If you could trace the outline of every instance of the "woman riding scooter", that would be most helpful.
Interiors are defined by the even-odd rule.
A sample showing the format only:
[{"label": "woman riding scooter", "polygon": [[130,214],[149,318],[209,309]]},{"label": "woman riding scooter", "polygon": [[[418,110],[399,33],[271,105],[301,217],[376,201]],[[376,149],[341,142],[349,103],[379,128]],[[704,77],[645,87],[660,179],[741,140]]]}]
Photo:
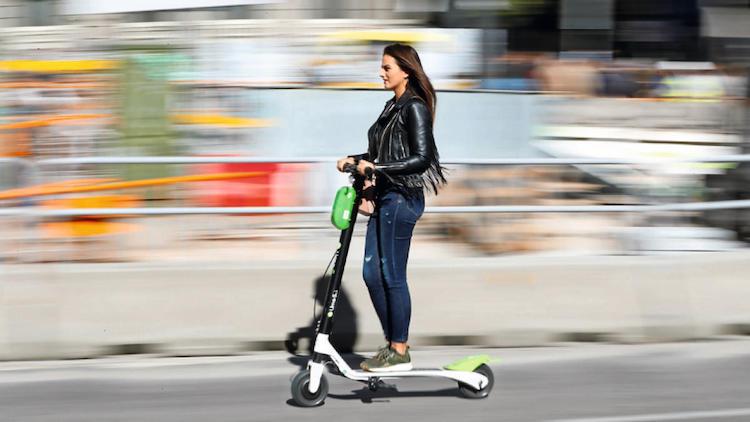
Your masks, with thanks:
[{"label": "woman riding scooter", "polygon": [[436,193],[446,182],[433,136],[436,99],[434,88],[424,71],[418,54],[410,45],[392,44],[384,48],[380,73],[385,88],[393,91],[395,96],[387,102],[383,111],[368,132],[368,149],[366,153],[340,159],[337,163],[338,170],[343,172],[346,165],[357,164],[357,171],[364,176],[369,170],[375,173],[375,187],[374,210],[368,221],[364,255],[363,276],[383,330],[386,343],[373,357],[362,362],[361,368],[367,371],[379,372],[412,370],[408,343],[409,327],[411,315],[411,301],[407,281],[407,263],[413,230],[425,207],[424,190]]}]

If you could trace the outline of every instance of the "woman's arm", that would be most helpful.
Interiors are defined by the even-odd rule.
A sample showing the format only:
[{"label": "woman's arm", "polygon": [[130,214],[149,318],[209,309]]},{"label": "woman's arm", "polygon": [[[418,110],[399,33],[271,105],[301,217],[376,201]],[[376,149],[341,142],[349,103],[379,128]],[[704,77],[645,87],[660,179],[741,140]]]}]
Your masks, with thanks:
[{"label": "woman's arm", "polygon": [[375,169],[390,175],[418,174],[423,172],[429,168],[434,152],[434,143],[430,113],[425,104],[419,101],[411,101],[403,107],[405,107],[405,120],[407,131],[408,139],[411,155],[403,159],[376,164]]}]

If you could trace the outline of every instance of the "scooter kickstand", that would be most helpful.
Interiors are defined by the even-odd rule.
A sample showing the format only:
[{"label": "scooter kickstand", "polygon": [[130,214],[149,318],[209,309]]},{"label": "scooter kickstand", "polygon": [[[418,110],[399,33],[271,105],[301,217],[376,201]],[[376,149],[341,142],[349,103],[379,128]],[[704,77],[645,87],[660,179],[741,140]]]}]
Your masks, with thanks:
[{"label": "scooter kickstand", "polygon": [[369,378],[368,379],[368,387],[370,391],[374,392],[378,391],[379,387],[382,382],[379,377],[371,377]]},{"label": "scooter kickstand", "polygon": [[375,392],[382,388],[397,390],[396,385],[394,384],[388,384],[386,383],[378,377],[370,377],[368,380],[368,387],[370,391]]}]

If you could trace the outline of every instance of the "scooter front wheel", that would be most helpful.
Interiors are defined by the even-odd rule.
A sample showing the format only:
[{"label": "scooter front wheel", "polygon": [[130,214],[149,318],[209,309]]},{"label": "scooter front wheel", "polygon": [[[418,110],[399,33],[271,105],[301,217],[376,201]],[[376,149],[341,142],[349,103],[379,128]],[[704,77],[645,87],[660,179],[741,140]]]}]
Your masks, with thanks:
[{"label": "scooter front wheel", "polygon": [[318,390],[314,393],[309,392],[310,374],[310,370],[302,370],[293,377],[291,385],[292,400],[298,405],[304,407],[313,407],[322,405],[328,393],[328,383],[325,375],[321,375],[320,384]]},{"label": "scooter front wheel", "polygon": [[488,383],[482,388],[478,390],[468,385],[461,383],[458,386],[460,392],[463,397],[471,399],[480,399],[488,397],[494,385],[494,377],[491,369],[487,364],[482,364],[472,372],[481,374],[488,378]]}]

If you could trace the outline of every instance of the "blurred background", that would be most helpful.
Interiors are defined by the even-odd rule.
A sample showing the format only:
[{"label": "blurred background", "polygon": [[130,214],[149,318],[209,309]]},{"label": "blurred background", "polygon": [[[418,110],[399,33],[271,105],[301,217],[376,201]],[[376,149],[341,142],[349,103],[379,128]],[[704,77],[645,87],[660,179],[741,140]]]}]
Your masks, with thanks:
[{"label": "blurred background", "polygon": [[[337,157],[366,151],[366,131],[393,93],[383,90],[378,74],[383,47],[395,41],[414,45],[439,94],[434,135],[443,161],[450,170],[448,187],[430,198],[412,244],[410,279],[415,303],[415,344],[533,345],[560,338],[687,339],[716,333],[749,333],[750,309],[742,300],[750,236],[750,3],[746,0],[409,0],[172,1],[0,0],[0,278],[5,294],[0,301],[0,358],[17,359],[171,350],[176,353],[287,348],[309,333],[311,294],[339,240],[328,214],[335,191],[349,181],[334,169]],[[345,280],[351,303],[348,344],[351,349],[379,343],[378,325],[359,279],[364,226],[360,218]],[[451,295],[462,295],[452,314],[426,309]]]}]

